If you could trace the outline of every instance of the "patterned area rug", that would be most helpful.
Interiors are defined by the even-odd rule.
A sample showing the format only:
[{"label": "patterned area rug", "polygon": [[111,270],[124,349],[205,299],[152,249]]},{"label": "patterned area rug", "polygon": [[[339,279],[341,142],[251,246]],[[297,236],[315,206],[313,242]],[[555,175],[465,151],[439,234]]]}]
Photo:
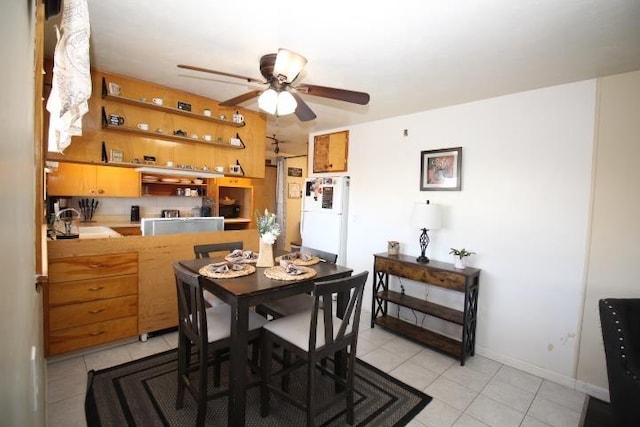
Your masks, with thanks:
[{"label": "patterned area rug", "polygon": [[[172,350],[100,371],[90,371],[85,406],[88,426],[191,426],[195,424],[196,408],[194,398],[186,391],[184,409],[175,410],[177,371],[177,350]],[[405,425],[431,401],[431,397],[402,383],[376,368],[358,360],[356,364],[355,383],[355,426],[396,426]],[[304,412],[272,394],[270,416],[261,419],[259,412],[259,386],[254,386],[247,391],[247,403],[246,426],[299,426],[305,424]],[[206,425],[216,426],[227,425],[227,397],[222,397],[208,402]],[[345,405],[342,400],[317,416],[317,424],[324,426],[346,426]],[[317,394],[319,403],[328,400],[333,393],[333,384],[328,376],[317,375]],[[299,369],[291,375],[290,388],[299,396],[304,396],[306,385],[303,369]],[[229,386],[225,382],[228,363],[224,362],[222,366],[222,388]]]}]

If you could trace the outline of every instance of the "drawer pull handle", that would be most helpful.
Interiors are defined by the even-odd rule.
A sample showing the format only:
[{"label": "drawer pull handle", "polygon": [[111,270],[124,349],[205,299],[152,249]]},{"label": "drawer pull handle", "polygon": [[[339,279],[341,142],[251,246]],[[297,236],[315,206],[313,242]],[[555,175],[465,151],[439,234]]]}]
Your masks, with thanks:
[{"label": "drawer pull handle", "polygon": [[96,314],[100,313],[104,311],[104,309],[100,309],[96,310],[90,310],[89,313],[92,314]]},{"label": "drawer pull handle", "polygon": [[97,336],[105,333],[103,332],[105,331],[100,331],[96,332],[92,332],[88,335],[93,336]]},{"label": "drawer pull handle", "polygon": [[102,266],[99,264],[91,264],[87,267],[92,268],[99,268]]},{"label": "drawer pull handle", "polygon": [[100,287],[94,287],[88,289],[91,291],[98,291],[104,289],[104,287],[102,286],[98,286]]}]

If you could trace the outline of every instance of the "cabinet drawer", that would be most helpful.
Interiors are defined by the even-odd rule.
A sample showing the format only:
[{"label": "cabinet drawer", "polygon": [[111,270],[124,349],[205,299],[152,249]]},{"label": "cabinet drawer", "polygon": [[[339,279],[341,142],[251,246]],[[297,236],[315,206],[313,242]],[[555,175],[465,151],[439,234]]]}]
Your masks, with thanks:
[{"label": "cabinet drawer", "polygon": [[124,318],[91,324],[83,326],[54,331],[49,334],[49,350],[48,355],[53,355],[109,342],[125,338],[132,337],[137,335],[137,316],[132,316]]},{"label": "cabinet drawer", "polygon": [[137,294],[137,287],[138,277],[135,275],[118,276],[78,281],[55,283],[49,284],[48,303],[50,307],[68,304],[71,304]]},{"label": "cabinet drawer", "polygon": [[137,273],[138,267],[138,262],[137,253],[123,253],[119,254],[88,256],[81,256],[70,258],[55,259],[49,261],[49,278],[50,282],[61,282],[79,280],[110,276],[132,274]]},{"label": "cabinet drawer", "polygon": [[89,302],[58,307],[53,308],[49,310],[49,331],[53,331],[101,322],[108,320],[137,315],[137,296],[136,295]]},{"label": "cabinet drawer", "polygon": [[436,270],[429,267],[421,268],[417,267],[416,264],[407,264],[376,257],[374,266],[377,271],[384,271],[391,275],[402,277],[412,280],[422,282],[449,289],[464,292],[465,290],[465,276],[453,272]]}]

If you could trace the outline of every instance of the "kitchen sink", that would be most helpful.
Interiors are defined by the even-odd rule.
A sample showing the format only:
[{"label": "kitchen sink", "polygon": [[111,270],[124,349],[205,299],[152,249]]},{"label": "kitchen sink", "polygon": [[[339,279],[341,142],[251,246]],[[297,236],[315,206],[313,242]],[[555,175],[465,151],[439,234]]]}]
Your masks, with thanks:
[{"label": "kitchen sink", "polygon": [[102,226],[78,226],[79,236],[80,239],[88,239],[107,238],[122,237],[122,235],[116,232],[112,229],[108,227]]}]

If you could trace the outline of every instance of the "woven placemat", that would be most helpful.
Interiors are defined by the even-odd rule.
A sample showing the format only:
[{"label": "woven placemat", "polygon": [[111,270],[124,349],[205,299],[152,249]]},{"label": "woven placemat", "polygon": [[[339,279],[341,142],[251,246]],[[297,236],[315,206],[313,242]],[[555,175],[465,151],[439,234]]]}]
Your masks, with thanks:
[{"label": "woven placemat", "polygon": [[291,275],[286,273],[283,267],[279,266],[269,267],[270,268],[265,269],[264,273],[266,277],[274,280],[295,281],[302,280],[314,277],[317,275],[317,272],[313,269],[307,267],[301,266],[296,267],[304,272],[298,275]]},{"label": "woven placemat", "polygon": [[242,270],[230,270],[224,273],[217,273],[212,271],[220,265],[210,264],[203,267],[199,270],[199,274],[207,277],[220,279],[225,278],[234,278],[249,275],[255,272],[256,268],[252,265],[244,263],[239,263],[235,264],[243,267]]},{"label": "woven placemat", "polygon": [[[287,260],[297,266],[308,266],[317,264],[320,262],[320,258],[316,256],[312,256],[309,260],[303,260],[299,258],[291,259],[292,260]],[[283,258],[286,259],[287,255],[283,255],[275,258],[275,263],[279,263]]]}]

